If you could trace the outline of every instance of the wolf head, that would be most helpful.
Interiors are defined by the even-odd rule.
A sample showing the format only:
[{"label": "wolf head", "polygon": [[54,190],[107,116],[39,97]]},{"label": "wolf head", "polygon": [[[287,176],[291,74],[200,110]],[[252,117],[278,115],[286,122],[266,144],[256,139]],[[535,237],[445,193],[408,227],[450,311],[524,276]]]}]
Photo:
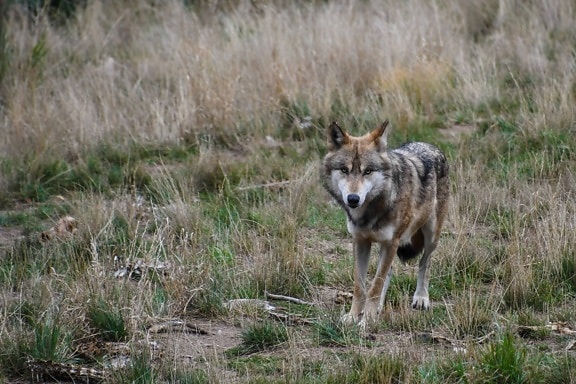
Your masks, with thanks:
[{"label": "wolf head", "polygon": [[382,125],[362,137],[355,137],[348,134],[335,121],[328,127],[328,145],[329,151],[323,160],[323,184],[328,191],[348,213],[351,218],[361,216],[368,203],[377,197],[382,198],[392,193],[392,174],[391,163],[387,153],[386,127],[389,125],[387,120]]}]

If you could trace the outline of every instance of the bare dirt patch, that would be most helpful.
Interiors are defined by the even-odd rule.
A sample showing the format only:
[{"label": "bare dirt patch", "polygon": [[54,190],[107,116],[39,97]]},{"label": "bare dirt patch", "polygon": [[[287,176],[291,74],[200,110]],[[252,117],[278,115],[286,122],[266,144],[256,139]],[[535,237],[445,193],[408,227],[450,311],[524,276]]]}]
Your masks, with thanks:
[{"label": "bare dirt patch", "polygon": [[180,365],[194,366],[203,364],[208,360],[216,358],[217,360],[226,350],[238,345],[241,341],[239,335],[242,329],[227,322],[205,319],[190,319],[189,322],[203,332],[194,332],[187,328],[183,328],[179,331],[175,330],[163,333],[158,333],[149,337],[153,340],[158,342],[163,350],[162,359]]}]

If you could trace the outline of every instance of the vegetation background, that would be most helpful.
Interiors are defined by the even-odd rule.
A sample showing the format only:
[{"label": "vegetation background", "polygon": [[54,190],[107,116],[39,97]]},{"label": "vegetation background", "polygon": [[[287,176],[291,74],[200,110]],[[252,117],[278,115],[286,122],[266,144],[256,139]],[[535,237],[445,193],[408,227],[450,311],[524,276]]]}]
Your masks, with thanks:
[{"label": "vegetation background", "polygon": [[[0,382],[50,379],[73,365],[100,369],[111,382],[155,382],[426,383],[463,382],[576,383],[576,192],[576,6],[572,0],[515,0],[217,1],[10,1],[0,4]],[[352,288],[352,259],[344,216],[322,190],[318,178],[320,160],[326,150],[325,127],[334,119],[355,134],[371,129],[385,119],[392,121],[391,144],[412,140],[430,141],[445,150],[451,162],[452,199],[449,218],[431,269],[431,311],[423,313],[408,308],[416,279],[415,266],[396,264],[384,314],[367,332],[342,325],[336,320],[348,304],[334,301]],[[260,307],[268,292],[302,298],[314,305],[271,301],[289,319],[283,323]],[[153,332],[167,322],[190,325],[171,332]],[[58,229],[67,215],[74,220],[62,231]],[[238,311],[231,303],[247,303]]]}]

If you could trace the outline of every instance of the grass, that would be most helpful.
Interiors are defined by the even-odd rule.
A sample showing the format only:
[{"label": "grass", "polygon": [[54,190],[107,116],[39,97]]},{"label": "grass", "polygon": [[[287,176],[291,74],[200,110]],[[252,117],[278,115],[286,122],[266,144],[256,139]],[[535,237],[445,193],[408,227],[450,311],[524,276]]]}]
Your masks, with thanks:
[{"label": "grass", "polygon": [[379,356],[375,355],[365,356],[356,355],[351,360],[351,369],[331,375],[328,377],[326,382],[335,383],[398,383],[409,382],[410,378],[410,371],[407,367],[401,356],[388,356],[390,355]]},{"label": "grass", "polygon": [[527,378],[527,371],[525,370],[526,360],[526,351],[523,347],[516,345],[514,336],[510,333],[505,333],[501,341],[490,344],[481,357],[480,366],[482,381],[491,382],[524,383]]},{"label": "grass", "polygon": [[265,321],[260,323],[254,324],[246,328],[241,334],[242,341],[240,345],[227,351],[227,356],[233,356],[246,355],[271,349],[279,346],[287,341],[288,341],[288,330],[282,325]]},{"label": "grass", "polygon": [[[546,328],[516,335],[515,326],[543,326],[550,320],[576,329],[576,240],[574,236],[576,143],[573,50],[576,45],[576,9],[570,0],[551,2],[526,1],[520,9],[495,0],[382,2],[216,2],[211,5],[183,1],[102,3],[89,0],[78,6],[38,7],[36,2],[14,1],[4,4],[0,26],[0,378],[0,382],[28,380],[27,359],[107,365],[111,360],[86,361],[79,348],[91,343],[129,348],[133,364],[113,372],[114,382],[417,382],[576,382],[573,349],[564,350],[570,340]],[[429,141],[444,149],[450,161],[452,197],[448,219],[432,263],[430,292],[433,309],[423,314],[409,307],[416,281],[416,265],[395,265],[384,313],[367,331],[342,326],[337,317],[350,303],[334,303],[337,290],[351,291],[353,261],[343,212],[331,202],[318,181],[320,160],[326,149],[325,129],[333,119],[356,135],[376,126],[384,119],[391,119],[390,144],[411,140]],[[265,292],[294,296],[317,303],[313,309],[274,301],[277,312],[295,314],[286,324],[268,318],[262,309],[250,317],[227,310],[229,299],[266,299]],[[171,332],[158,336],[148,331],[153,324],[176,318],[206,326],[207,333]],[[40,235],[68,214],[78,221],[77,233],[44,242]],[[159,359],[133,347],[142,340],[158,341],[164,349]],[[118,269],[139,267],[130,277],[114,277]]]},{"label": "grass", "polygon": [[314,324],[315,332],[318,344],[322,346],[342,346],[340,347],[366,344],[366,340],[364,338],[360,329],[355,325],[347,325],[341,322],[338,315],[332,314],[327,317],[322,319]]},{"label": "grass", "polygon": [[92,326],[96,332],[103,340],[110,341],[123,341],[128,335],[125,321],[121,313],[117,310],[110,308],[109,304],[101,299],[94,299],[95,303],[90,307],[87,316]]}]

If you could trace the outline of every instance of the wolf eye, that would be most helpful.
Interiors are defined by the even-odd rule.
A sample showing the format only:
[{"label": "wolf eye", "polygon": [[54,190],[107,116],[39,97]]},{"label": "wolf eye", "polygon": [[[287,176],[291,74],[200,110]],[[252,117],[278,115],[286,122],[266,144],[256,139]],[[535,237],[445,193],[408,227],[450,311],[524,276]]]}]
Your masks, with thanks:
[{"label": "wolf eye", "polygon": [[346,167],[341,167],[340,170],[343,174],[348,174],[349,172],[348,168]]},{"label": "wolf eye", "polygon": [[371,169],[365,169],[363,173],[365,175],[369,175],[374,171]]}]

